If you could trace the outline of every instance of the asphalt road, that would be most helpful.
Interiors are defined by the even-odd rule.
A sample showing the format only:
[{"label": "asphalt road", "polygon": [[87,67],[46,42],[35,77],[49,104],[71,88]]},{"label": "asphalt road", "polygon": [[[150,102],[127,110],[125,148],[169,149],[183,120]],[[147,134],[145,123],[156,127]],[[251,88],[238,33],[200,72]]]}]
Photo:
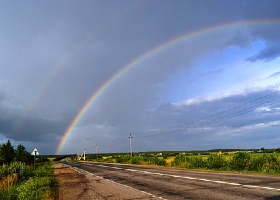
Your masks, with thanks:
[{"label": "asphalt road", "polygon": [[231,199],[250,199],[255,200],[259,199],[272,200],[280,199],[280,176],[274,175],[265,175],[247,174],[233,173],[215,172],[199,171],[175,169],[156,167],[121,165],[109,164],[81,163],[64,163],[89,174],[109,180],[122,185],[126,187],[130,187],[150,195],[154,197],[154,198],[175,200],[184,199],[224,199],[222,200]]}]

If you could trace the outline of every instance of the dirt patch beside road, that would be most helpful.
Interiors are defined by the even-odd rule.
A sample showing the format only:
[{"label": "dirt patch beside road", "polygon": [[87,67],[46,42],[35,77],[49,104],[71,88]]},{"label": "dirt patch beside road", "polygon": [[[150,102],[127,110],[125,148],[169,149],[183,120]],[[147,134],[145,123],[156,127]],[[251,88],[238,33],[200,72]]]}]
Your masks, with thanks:
[{"label": "dirt patch beside road", "polygon": [[132,188],[123,186],[123,185],[115,183],[89,173],[82,173],[75,170],[65,165],[59,163],[55,163],[54,165],[56,180],[57,178],[58,184],[57,195],[59,200],[78,200],[76,199],[84,200],[82,199],[89,200],[141,200],[145,200],[158,199],[148,194]]},{"label": "dirt patch beside road", "polygon": [[89,180],[87,179],[85,174],[81,174],[74,170],[61,164],[55,162],[54,166],[56,178],[58,182],[57,195],[59,200],[84,199],[100,199],[93,191],[88,190],[89,184]]}]

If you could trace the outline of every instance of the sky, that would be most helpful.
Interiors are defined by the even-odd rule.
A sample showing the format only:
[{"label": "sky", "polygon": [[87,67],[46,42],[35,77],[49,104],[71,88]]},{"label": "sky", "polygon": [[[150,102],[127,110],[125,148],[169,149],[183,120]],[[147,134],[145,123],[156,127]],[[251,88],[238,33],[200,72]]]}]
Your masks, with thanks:
[{"label": "sky", "polygon": [[80,154],[85,150],[89,153],[93,153],[97,144],[99,152],[129,152],[129,133],[133,136],[132,143],[133,151],[138,152],[148,151],[201,150],[228,148],[279,148],[280,138],[280,2],[276,0],[215,0],[211,1],[195,0],[106,0],[99,0],[15,1],[0,1],[0,144],[10,139],[15,148],[18,144],[23,144],[30,153],[36,147],[41,155],[54,154]]}]

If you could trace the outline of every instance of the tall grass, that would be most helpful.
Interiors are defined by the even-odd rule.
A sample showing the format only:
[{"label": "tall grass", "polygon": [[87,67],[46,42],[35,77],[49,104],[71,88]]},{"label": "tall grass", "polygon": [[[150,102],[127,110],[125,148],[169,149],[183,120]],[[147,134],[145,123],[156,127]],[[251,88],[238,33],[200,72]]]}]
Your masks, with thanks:
[{"label": "tall grass", "polygon": [[236,171],[249,171],[269,173],[280,173],[280,162],[279,158],[275,155],[271,154],[267,155],[265,154],[257,155],[253,155],[246,153],[242,152],[238,152],[229,157],[222,154],[214,154],[206,157],[198,156],[183,155],[181,154],[176,156],[173,162],[172,161],[172,166],[177,167],[190,168],[213,169],[217,170]]},{"label": "tall grass", "polygon": [[166,166],[167,164],[167,162],[162,157],[154,156],[140,155],[136,155],[132,157],[129,155],[122,155],[113,157],[108,157],[101,159],[97,160],[103,162],[117,163],[128,164],[138,164],[142,165],[144,164],[153,165]]},{"label": "tall grass", "polygon": [[0,178],[2,178],[6,177],[10,175],[16,175],[19,182],[23,181],[29,177],[32,170],[32,168],[24,163],[16,161],[9,164],[3,164],[0,168]]},{"label": "tall grass", "polygon": [[0,183],[5,181],[6,179],[11,180],[11,177],[17,177],[12,181],[8,181],[9,184],[4,185],[4,186],[0,192],[0,199],[15,200],[35,200],[42,199],[49,193],[53,193],[52,191],[54,187],[55,180],[50,174],[52,170],[50,163],[46,163],[40,166],[35,169],[23,163],[19,162],[14,162],[9,165],[5,165],[1,166],[0,171],[1,176]]},{"label": "tall grass", "polygon": [[32,178],[31,178],[17,187],[17,199],[20,200],[32,200],[43,199],[47,194],[50,188],[49,188],[52,184],[52,180],[48,177],[34,177]]},{"label": "tall grass", "polygon": [[244,152],[230,153],[223,153],[219,153],[195,154],[180,154],[169,156],[165,155],[153,154],[137,154],[132,157],[128,154],[124,155],[117,155],[102,157],[93,160],[100,162],[116,163],[129,164],[150,165],[169,166],[182,168],[195,169],[224,170],[222,171],[249,171],[265,173],[280,173],[280,154],[274,153],[248,153]]}]

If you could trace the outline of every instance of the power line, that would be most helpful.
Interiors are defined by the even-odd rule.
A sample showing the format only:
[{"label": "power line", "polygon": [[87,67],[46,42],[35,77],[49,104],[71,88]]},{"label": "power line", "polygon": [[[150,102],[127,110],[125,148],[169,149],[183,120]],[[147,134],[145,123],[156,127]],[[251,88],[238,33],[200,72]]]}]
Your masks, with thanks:
[{"label": "power line", "polygon": [[[263,102],[260,103],[249,107],[243,110],[240,110],[236,112],[230,114],[224,115],[226,116],[221,116],[213,120],[217,121],[222,120],[229,118],[232,118],[233,117],[242,115],[252,111],[252,109],[257,108],[257,107],[265,104],[273,102],[272,103],[271,105],[275,103],[274,102],[280,99],[280,97],[276,97],[278,98],[275,98],[271,100]],[[204,125],[205,123],[209,123],[207,122],[204,122],[200,124]]]},{"label": "power line", "polygon": [[240,116],[241,116],[250,112],[254,110],[252,109],[255,108],[261,105],[263,105],[267,103],[272,102],[272,103],[268,105],[271,105],[278,101],[275,100],[280,100],[280,98],[276,98],[270,101],[264,102],[263,102],[257,105],[253,106],[250,107],[244,110],[239,111],[225,116],[223,116],[213,120],[214,121],[210,121],[203,123],[199,124],[193,127],[187,127],[187,129],[198,128],[203,126],[208,125],[221,121],[223,121]]},{"label": "power line", "polygon": [[[202,120],[210,118],[224,113],[228,113],[227,112],[241,107],[252,103],[257,101],[261,99],[263,99],[272,95],[278,92],[279,91],[276,91],[272,92],[264,96],[262,96],[258,98],[254,99],[250,101],[237,106],[232,107],[223,111],[216,113],[213,114],[200,119],[197,121],[202,121]],[[193,122],[188,122],[191,123]]]},{"label": "power line", "polygon": [[[196,128],[202,127],[203,126],[212,124],[220,121],[224,121],[235,117],[241,116],[252,111],[253,111],[253,109],[259,106],[267,104],[270,105],[274,104],[278,99],[279,101],[280,97],[278,97],[268,100],[260,102],[254,105],[253,102],[254,103],[273,95],[279,92],[280,91],[275,91],[265,95],[257,98],[237,106],[232,107],[228,109],[213,114],[202,118],[195,121],[188,122],[183,124],[166,128],[150,131],[145,131],[146,133],[149,132],[156,132],[156,134],[149,134],[150,136],[157,135],[163,132],[170,131],[170,130],[187,129],[189,133],[190,132]],[[231,111],[251,104],[253,104],[252,106],[246,108],[246,107],[242,110],[238,110],[237,112],[231,113],[223,116],[224,113],[227,113]],[[206,121],[204,120],[209,119],[211,120]]]}]

